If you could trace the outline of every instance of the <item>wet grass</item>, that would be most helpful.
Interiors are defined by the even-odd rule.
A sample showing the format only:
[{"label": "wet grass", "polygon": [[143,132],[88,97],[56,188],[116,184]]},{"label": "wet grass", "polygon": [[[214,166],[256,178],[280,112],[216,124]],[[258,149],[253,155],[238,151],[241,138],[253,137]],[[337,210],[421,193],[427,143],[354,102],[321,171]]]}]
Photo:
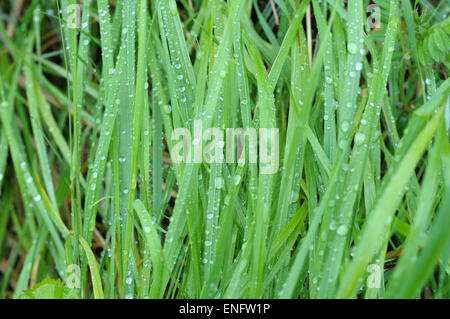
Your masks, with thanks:
[{"label": "wet grass", "polygon": [[[364,0],[334,1],[161,0],[83,1],[77,8],[74,0],[24,2],[0,0],[0,297],[17,298],[47,278],[60,279],[66,287],[75,282],[81,287],[64,296],[89,298],[449,298],[450,294],[450,107],[448,74],[450,69],[450,6],[444,1],[375,1],[376,9]],[[263,164],[249,161],[249,146],[245,163],[174,162],[178,141],[171,138],[176,129],[184,128],[194,134],[194,123],[201,120],[203,128],[279,128],[279,170],[266,175]]]}]

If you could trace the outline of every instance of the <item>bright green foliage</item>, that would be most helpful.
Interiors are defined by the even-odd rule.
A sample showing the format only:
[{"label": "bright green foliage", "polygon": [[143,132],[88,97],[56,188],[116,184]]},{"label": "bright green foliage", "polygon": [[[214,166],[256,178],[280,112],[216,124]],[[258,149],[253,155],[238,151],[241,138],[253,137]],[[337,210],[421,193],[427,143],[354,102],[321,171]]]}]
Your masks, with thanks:
[{"label": "bright green foliage", "polygon": [[[23,8],[15,8],[16,1],[0,0],[0,209],[0,298],[399,298],[450,298],[450,78],[450,5],[448,1],[288,0],[142,0],[26,1]],[[225,161],[177,161],[181,137],[173,138],[183,128],[193,137],[188,145],[207,147],[211,139],[196,136],[195,127],[201,121],[203,129],[216,128],[226,136],[226,128],[256,129],[258,142],[263,128],[278,129],[279,168],[267,175],[264,163],[250,161],[251,139],[235,148],[242,149],[246,162]],[[80,288],[69,288],[74,279]]]}]

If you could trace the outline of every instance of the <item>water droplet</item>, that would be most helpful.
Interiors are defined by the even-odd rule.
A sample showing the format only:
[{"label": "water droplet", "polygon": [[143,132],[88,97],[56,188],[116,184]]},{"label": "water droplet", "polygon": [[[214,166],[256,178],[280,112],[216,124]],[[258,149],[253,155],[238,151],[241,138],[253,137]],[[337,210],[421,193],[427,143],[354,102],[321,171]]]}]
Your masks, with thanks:
[{"label": "water droplet", "polygon": [[221,177],[217,177],[215,180],[215,186],[217,189],[221,189],[223,186],[223,178]]},{"label": "water droplet", "polygon": [[336,224],[334,220],[332,220],[329,226],[329,229],[332,231],[336,230]]},{"label": "water droplet", "polygon": [[291,196],[291,203],[294,203],[298,201],[299,197],[299,193],[295,191],[292,191]]},{"label": "water droplet", "polygon": [[170,114],[171,112],[171,106],[169,105],[165,105],[164,107],[164,111],[166,114]]},{"label": "water droplet", "polygon": [[357,52],[357,48],[356,44],[350,42],[348,45],[348,49],[349,53],[354,54]]},{"label": "water droplet", "polygon": [[342,236],[346,235],[348,231],[348,227],[345,225],[340,225],[337,230],[337,234]]},{"label": "water droplet", "polygon": [[344,121],[341,125],[341,129],[343,132],[347,132],[349,128],[349,123],[348,121]]}]

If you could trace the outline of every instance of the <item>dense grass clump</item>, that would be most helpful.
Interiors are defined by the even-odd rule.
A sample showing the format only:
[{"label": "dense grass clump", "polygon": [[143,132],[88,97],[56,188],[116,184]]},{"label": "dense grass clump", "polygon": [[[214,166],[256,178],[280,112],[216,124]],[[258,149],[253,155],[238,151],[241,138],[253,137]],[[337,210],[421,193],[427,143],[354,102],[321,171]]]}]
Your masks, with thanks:
[{"label": "dense grass clump", "polygon": [[[0,297],[5,298],[450,298],[450,79],[450,3],[446,1],[330,0],[149,0],[57,0],[0,0]],[[227,138],[229,128],[249,132],[247,141]]]}]

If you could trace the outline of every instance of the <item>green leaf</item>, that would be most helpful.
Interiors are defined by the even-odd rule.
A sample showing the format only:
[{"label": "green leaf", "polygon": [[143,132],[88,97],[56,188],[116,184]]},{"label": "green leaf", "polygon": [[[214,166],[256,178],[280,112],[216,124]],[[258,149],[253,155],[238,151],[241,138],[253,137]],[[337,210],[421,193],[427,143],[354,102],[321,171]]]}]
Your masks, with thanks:
[{"label": "green leaf", "polygon": [[25,290],[22,295],[19,296],[19,299],[80,299],[77,289],[73,289],[65,286],[58,278],[58,280],[46,278],[32,289]]}]

